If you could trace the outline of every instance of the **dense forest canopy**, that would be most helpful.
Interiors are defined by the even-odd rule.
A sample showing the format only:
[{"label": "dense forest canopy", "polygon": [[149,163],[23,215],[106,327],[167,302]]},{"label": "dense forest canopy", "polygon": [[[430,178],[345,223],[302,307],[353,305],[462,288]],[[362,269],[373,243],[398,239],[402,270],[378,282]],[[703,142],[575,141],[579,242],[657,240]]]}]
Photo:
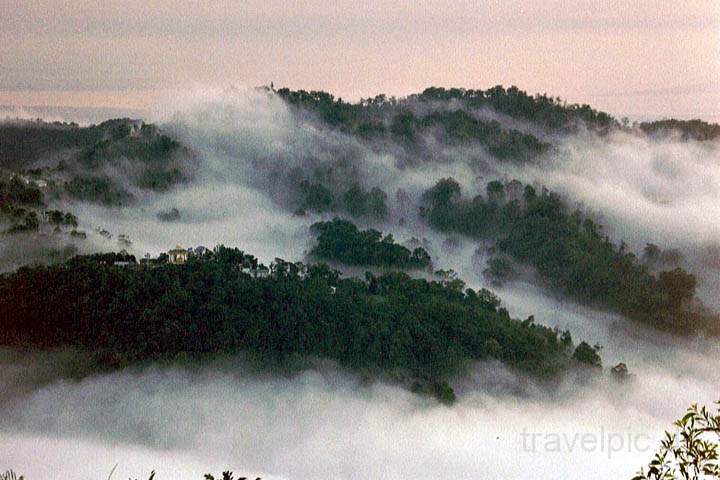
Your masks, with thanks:
[{"label": "dense forest canopy", "polygon": [[377,186],[368,191],[364,189],[356,181],[340,195],[330,188],[319,182],[312,183],[306,180],[300,183],[301,200],[299,209],[295,210],[295,214],[304,214],[309,211],[321,213],[326,212],[341,212],[356,218],[367,218],[377,220],[383,220],[388,215],[388,208],[386,204],[387,194]]},{"label": "dense forest canopy", "polygon": [[74,214],[55,209],[46,209],[47,205],[44,192],[32,181],[15,175],[7,181],[0,180],[0,225],[6,224],[7,226],[3,233],[12,234],[26,232],[37,232],[43,223],[59,231],[64,227],[75,229],[78,225],[78,219]]},{"label": "dense forest canopy", "polygon": [[[323,124],[357,136],[366,141],[385,141],[396,142],[411,155],[420,156],[430,160],[432,156],[429,138],[447,144],[478,145],[498,159],[525,162],[549,150],[550,145],[531,134],[503,126],[498,120],[484,118],[476,111],[482,107],[492,108],[490,102],[486,105],[479,101],[479,97],[470,95],[451,104],[448,99],[433,99],[432,88],[419,95],[412,95],[404,99],[387,98],[383,95],[353,104],[345,102],[325,92],[280,89],[275,92],[289,104],[299,109],[315,113]],[[508,107],[508,112],[512,111],[522,116],[523,108]],[[516,90],[509,89],[510,95],[515,95]]]},{"label": "dense forest canopy", "polygon": [[422,215],[433,227],[446,232],[456,232],[480,239],[494,241],[497,249],[518,261],[532,265],[551,287],[587,304],[608,307],[632,318],[663,328],[686,332],[706,329],[718,331],[718,320],[693,303],[697,281],[693,275],[679,268],[654,275],[644,263],[623,244],[616,247],[602,231],[602,227],[578,211],[572,211],[558,196],[544,189],[539,193],[531,186],[514,181],[505,184],[498,181],[488,182],[485,196],[479,195],[471,199],[462,197],[461,186],[451,177],[439,181],[423,195]]},{"label": "dense forest canopy", "polygon": [[32,162],[45,159],[65,150],[74,150],[91,146],[102,139],[107,134],[101,126],[93,127],[81,127],[76,124],[61,123],[57,122],[53,123],[44,122],[40,120],[34,121],[17,120],[2,122],[0,119],[0,168],[20,169],[25,167]]},{"label": "dense forest canopy", "polygon": [[311,232],[316,236],[317,245],[311,250],[310,254],[320,260],[333,261],[352,266],[371,266],[400,269],[432,269],[431,257],[423,247],[415,247],[412,251],[402,245],[396,244],[391,234],[384,235],[380,232],[373,229],[361,231],[350,221],[335,218],[331,221],[314,223],[311,227]]},{"label": "dense forest canopy", "polygon": [[354,130],[362,127],[368,130],[377,130],[388,117],[393,119],[414,110],[419,106],[428,108],[435,104],[455,105],[465,111],[487,108],[514,118],[525,120],[550,131],[571,132],[582,123],[591,128],[603,130],[620,125],[615,119],[606,113],[592,109],[589,105],[567,104],[559,99],[539,94],[533,96],[513,86],[508,88],[496,86],[487,90],[429,87],[421,93],[399,99],[381,94],[352,104],[323,91],[294,91],[284,87],[275,91],[289,103],[318,113],[321,119],[328,124]]},{"label": "dense forest canopy", "polygon": [[[642,124],[631,130],[609,115],[585,105],[570,104],[546,95],[531,95],[515,87],[496,87],[485,90],[431,87],[402,99],[380,95],[351,104],[326,92],[267,88],[259,90],[288,104],[291,117],[311,122],[319,130],[334,129],[343,146],[330,142],[302,152],[301,162],[288,162],[296,152],[283,152],[274,164],[266,153],[246,162],[263,166],[262,179],[249,186],[260,189],[272,184],[273,199],[299,216],[318,213],[349,217],[367,224],[398,221],[402,226],[413,212],[415,199],[400,189],[392,193],[380,178],[363,176],[368,151],[385,154],[398,173],[423,161],[451,163],[453,156],[469,151],[473,174],[482,170],[473,153],[480,150],[494,161],[530,162],[553,151],[558,138],[586,129],[601,135],[613,129],[654,136],[671,130],[690,140],[716,139],[720,126],[698,121],[667,120]],[[422,196],[421,216],[435,229],[492,242],[497,250],[484,272],[494,284],[512,279],[514,262],[533,266],[547,285],[582,302],[606,307],[651,324],[681,330],[692,330],[718,323],[695,302],[696,278],[671,261],[673,251],[655,252],[651,244],[642,258],[611,242],[594,221],[568,208],[556,195],[516,183],[489,182],[486,195],[463,199],[458,183],[446,178]],[[87,127],[71,124],[18,121],[0,123],[0,153],[4,167],[21,168],[15,172],[0,171],[0,222],[4,235],[61,234],[73,241],[85,238],[83,219],[61,209],[56,203],[91,202],[114,208],[132,207],[137,197],[159,195],[180,184],[192,182],[198,155],[172,134],[138,120],[118,119]],[[403,269],[429,268],[430,262],[426,250],[409,250],[373,229],[360,232],[353,224],[338,219],[312,226],[318,243],[313,252],[316,258],[348,264]],[[182,212],[172,204],[153,214],[163,222],[178,222]],[[104,238],[112,238],[105,229],[95,228]],[[435,158],[447,146],[448,158]],[[392,211],[401,218],[389,218]]]},{"label": "dense forest canopy", "polygon": [[[0,279],[0,345],[46,347],[69,346],[93,352],[101,365],[117,365],[140,360],[172,357],[181,353],[196,355],[218,352],[248,352],[266,360],[268,365],[287,363],[291,358],[312,356],[332,359],[349,368],[370,372],[383,372],[442,397],[453,396],[444,382],[460,370],[466,361],[492,357],[533,375],[550,376],[568,367],[573,362],[570,336],[532,322],[512,319],[490,291],[466,289],[461,281],[440,282],[414,279],[403,273],[367,274],[366,279],[344,278],[325,265],[289,264],[278,259],[270,276],[261,279],[243,272],[241,266],[258,261],[241,251],[220,246],[182,265],[160,264],[153,267],[133,264],[116,267],[112,262],[129,258],[112,254],[74,258],[66,263],[45,267],[25,267]],[[584,362],[584,357],[575,355],[575,361]]]}]

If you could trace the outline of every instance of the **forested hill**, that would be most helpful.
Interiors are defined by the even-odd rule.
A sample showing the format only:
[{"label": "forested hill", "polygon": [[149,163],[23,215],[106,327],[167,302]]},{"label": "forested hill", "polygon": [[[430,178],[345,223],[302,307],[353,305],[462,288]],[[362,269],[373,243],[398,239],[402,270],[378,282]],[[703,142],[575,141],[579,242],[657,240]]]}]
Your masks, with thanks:
[{"label": "forested hill", "polygon": [[[215,216],[214,207],[192,206],[203,189],[258,195],[307,228],[306,237],[315,236],[318,244],[308,253],[317,260],[374,268],[431,271],[433,249],[395,244],[392,233],[422,238],[425,230],[475,242],[478,248],[491,242],[495,250],[485,272],[493,283],[510,276],[514,265],[535,270],[543,285],[583,303],[614,311],[655,326],[688,332],[718,328],[717,316],[698,304],[696,290],[704,293],[704,279],[678,267],[693,268],[688,262],[662,266],[651,259],[662,253],[633,254],[619,239],[608,239],[599,226],[571,208],[577,198],[565,200],[542,190],[542,172],[564,161],[563,141],[592,138],[592,143],[614,142],[608,131],[644,137],[640,145],[670,141],[707,142],[700,151],[712,151],[720,126],[697,121],[668,120],[631,126],[589,106],[569,104],[547,95],[530,95],[516,87],[481,90],[433,87],[401,99],[379,95],[352,104],[325,92],[263,88],[237,93],[240,98],[223,97],[161,127],[130,119],[110,120],[95,126],[15,120],[0,123],[0,271],[36,261],[54,262],[79,252],[124,249],[141,256],[135,244],[156,252],[178,242],[180,229],[217,232],[207,224],[220,218],[226,228],[237,228],[233,214]],[[486,196],[464,197],[459,185],[476,194],[480,182],[515,175],[537,179],[529,196],[517,182],[491,181]],[[118,226],[113,217],[124,208],[140,221]],[[269,113],[282,126],[275,131],[258,119]],[[460,182],[445,179],[429,190],[429,185],[452,173]],[[155,231],[133,230],[131,239],[127,230],[141,224]],[[212,245],[218,239],[209,237],[201,242]],[[620,160],[599,156],[597,162]]]},{"label": "forested hill", "polygon": [[[531,265],[550,288],[586,304],[607,308],[656,327],[686,334],[701,331],[720,334],[720,317],[707,311],[695,298],[697,278],[681,268],[663,269],[662,254],[655,245],[648,244],[642,257],[628,251],[625,243],[613,244],[598,224],[578,210],[572,209],[557,195],[545,189],[538,193],[534,187],[515,181],[507,182],[493,181],[487,184],[486,193],[470,198],[463,197],[460,184],[450,177],[441,180],[423,194],[422,218],[439,231],[460,233],[476,239],[494,241],[496,258],[491,259],[487,272],[501,280],[510,275],[508,257],[513,261]],[[505,260],[505,267],[497,261]]]},{"label": "forested hill", "polygon": [[601,134],[616,130],[624,130],[656,137],[676,134],[684,140],[713,140],[720,137],[720,126],[697,119],[691,120],[668,119],[631,124],[627,119],[618,120],[611,115],[585,104],[567,103],[560,98],[542,94],[532,95],[514,86],[507,88],[499,85],[486,90],[476,89],[430,87],[419,93],[400,98],[391,97],[381,94],[352,104],[327,92],[268,88],[292,106],[315,113],[324,125],[350,133],[366,140],[397,141],[423,152],[423,137],[431,137],[448,144],[479,144],[497,159],[524,162],[548,151],[555,135],[572,134],[585,129]]},{"label": "forested hill", "polygon": [[277,260],[270,275],[261,278],[246,272],[242,266],[258,263],[250,254],[220,246],[182,265],[164,264],[142,266],[132,262],[118,267],[105,256],[77,257],[65,263],[47,267],[24,268],[0,278],[0,345],[52,348],[65,346],[93,352],[101,365],[114,366],[150,359],[171,358],[179,354],[196,355],[245,352],[258,357],[267,365],[285,365],[299,358],[318,357],[331,359],[348,368],[387,376],[450,401],[454,395],[445,382],[460,371],[468,360],[495,358],[521,371],[543,377],[552,376],[578,362],[598,366],[601,359],[585,342],[573,349],[571,336],[534,323],[532,319],[513,320],[490,291],[466,289],[461,280],[427,281],[396,272],[376,276],[368,274],[365,280],[343,277],[323,264],[312,265],[292,264]]},{"label": "forested hill", "polygon": [[43,183],[53,183],[61,187],[60,192],[82,200],[109,205],[123,205],[132,201],[132,194],[125,183],[140,189],[162,191],[188,179],[196,158],[194,152],[162,132],[156,125],[126,118],[109,120],[98,125],[83,127],[70,123],[15,120],[0,123],[0,174],[4,170],[44,179]]},{"label": "forested hill", "polygon": [[[466,145],[480,146],[497,159],[505,161],[526,162],[548,151],[552,145],[544,138],[549,134],[574,131],[581,123],[598,130],[606,130],[617,123],[609,116],[587,106],[565,105],[548,96],[530,96],[514,87],[507,89],[496,87],[486,91],[476,90],[429,88],[422,92],[400,99],[380,95],[354,103],[349,103],[326,92],[282,89],[274,91],[291,106],[315,113],[324,125],[352,134],[366,141],[397,143],[413,155],[430,158],[432,154],[432,142],[439,142],[448,146]],[[509,125],[496,119],[497,114],[511,120],[518,120],[517,125]]]},{"label": "forested hill", "polygon": [[640,129],[647,134],[653,136],[662,136],[677,135],[684,140],[688,140],[705,141],[720,138],[720,125],[706,122],[698,119],[690,120],[686,120],[666,119],[652,122],[644,122],[639,125]]},{"label": "forested hill", "polygon": [[277,94],[293,105],[316,111],[326,123],[361,133],[370,133],[381,123],[389,121],[399,130],[408,113],[418,114],[420,122],[437,112],[445,110],[470,112],[485,109],[519,120],[551,132],[571,132],[583,124],[591,129],[604,130],[621,125],[610,115],[594,109],[588,105],[568,104],[559,99],[543,94],[531,95],[515,87],[496,86],[487,90],[430,87],[418,94],[414,94],[399,99],[381,94],[355,103],[349,103],[326,92],[282,89],[276,90]]}]

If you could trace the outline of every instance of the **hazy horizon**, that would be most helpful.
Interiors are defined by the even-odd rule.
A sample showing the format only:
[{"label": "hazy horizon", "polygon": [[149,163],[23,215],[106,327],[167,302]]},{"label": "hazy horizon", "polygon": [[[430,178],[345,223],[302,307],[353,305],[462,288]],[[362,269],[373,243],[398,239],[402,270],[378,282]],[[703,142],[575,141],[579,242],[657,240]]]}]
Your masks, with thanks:
[{"label": "hazy horizon", "polygon": [[[66,104],[57,105],[53,104],[26,104],[0,103],[0,120],[7,118],[40,119],[47,121],[74,122],[82,125],[99,124],[106,120],[114,118],[138,118],[147,121],[157,121],[154,110],[163,104],[160,100],[144,106],[89,106]],[[638,122],[660,120],[672,118],[680,120],[688,120],[699,119],[711,123],[720,123],[720,111],[706,112],[701,112],[693,114],[629,114],[604,110],[589,102],[592,107],[609,113],[619,120],[625,117],[632,122]],[[567,102],[580,104],[589,103],[583,101]],[[158,98],[168,96],[158,92]],[[349,102],[357,99],[348,99]]]},{"label": "hazy horizon", "polygon": [[[0,480],[20,480],[124,478],[195,479],[231,469],[239,479],[292,480],[576,479],[667,478],[666,473],[632,477],[652,460],[668,430],[667,470],[683,471],[685,458],[712,450],[688,439],[720,444],[720,220],[720,126],[694,122],[634,123],[672,118],[720,123],[720,0],[635,0],[521,2],[517,0],[396,1],[162,0],[0,0],[0,322]],[[718,412],[713,431],[694,420],[672,424],[695,402]],[[323,90],[350,102],[383,94],[403,100],[376,99],[353,107],[281,89]],[[415,94],[433,86],[488,90],[498,84],[552,97],[530,98],[513,90]],[[74,127],[36,121],[77,123]]]},{"label": "hazy horizon", "polygon": [[720,7],[713,1],[700,0],[687,1],[682,10],[658,0],[598,4],[588,1],[531,5],[516,1],[504,2],[466,0],[449,4],[437,0],[420,3],[373,1],[358,6],[345,0],[326,5],[318,1],[304,1],[290,8],[277,1],[199,2],[192,5],[176,0],[105,2],[102,6],[83,1],[72,4],[43,0],[6,8],[0,23],[0,61],[5,67],[0,74],[0,105],[122,108],[127,109],[151,108],[168,90],[185,90],[200,86],[251,86],[271,84],[311,90],[322,89],[352,101],[380,93],[403,96],[430,86],[484,88],[515,85],[529,92],[559,96],[571,103],[586,103],[620,117],[686,117],[715,118],[720,114]]}]

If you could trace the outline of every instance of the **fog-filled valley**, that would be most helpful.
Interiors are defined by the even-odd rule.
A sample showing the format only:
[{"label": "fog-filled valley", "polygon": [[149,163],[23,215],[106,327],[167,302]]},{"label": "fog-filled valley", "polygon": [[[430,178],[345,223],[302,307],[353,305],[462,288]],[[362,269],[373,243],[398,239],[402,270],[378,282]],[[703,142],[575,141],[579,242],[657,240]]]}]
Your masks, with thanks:
[{"label": "fog-filled valley", "polygon": [[[195,478],[229,469],[249,478],[498,478],[629,478],[650,461],[664,433],[691,403],[711,405],[720,398],[720,299],[720,126],[701,122],[624,122],[591,108],[501,87],[486,90],[432,89],[400,99],[379,96],[350,104],[322,92],[236,87],[198,90],[169,98],[141,120],[118,119],[89,126],[8,117],[0,126],[0,315],[0,468],[13,468],[28,478],[106,478],[116,464],[116,478]],[[178,262],[172,249],[189,256]]]}]

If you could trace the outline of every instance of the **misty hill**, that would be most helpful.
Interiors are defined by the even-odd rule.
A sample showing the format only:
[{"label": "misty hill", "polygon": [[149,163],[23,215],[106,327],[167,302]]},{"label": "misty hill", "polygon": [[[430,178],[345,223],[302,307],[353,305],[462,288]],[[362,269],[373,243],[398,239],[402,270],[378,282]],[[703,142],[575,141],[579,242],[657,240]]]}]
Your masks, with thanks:
[{"label": "misty hill", "polygon": [[109,205],[121,206],[133,202],[133,190],[164,191],[181,182],[187,181],[191,175],[195,154],[162,132],[155,126],[139,120],[115,119],[84,128],[74,124],[19,120],[0,123],[0,168],[37,177],[46,185],[50,180],[56,187],[51,189],[55,195],[68,195],[76,199]]},{"label": "misty hill", "polygon": [[689,140],[704,141],[713,140],[720,137],[720,125],[716,124],[712,124],[698,119],[690,120],[686,120],[666,119],[657,121],[640,123],[639,128],[644,132],[649,135],[662,137],[675,134],[680,136],[684,140]]},{"label": "misty hill", "polygon": [[370,373],[388,375],[422,391],[428,391],[447,401],[453,398],[446,381],[461,370],[466,361],[493,357],[524,372],[549,377],[577,362],[599,363],[599,357],[588,355],[586,343],[579,346],[572,360],[572,341],[567,331],[563,334],[532,322],[512,319],[490,291],[466,289],[459,279],[442,282],[414,279],[403,273],[369,274],[365,280],[346,278],[324,265],[291,264],[277,260],[270,276],[262,277],[244,273],[243,265],[258,263],[255,258],[239,250],[220,246],[182,265],[164,264],[153,266],[128,265],[116,266],[106,256],[77,257],[56,266],[25,268],[0,278],[0,345],[44,348],[71,347],[94,353],[100,365],[115,366],[149,359],[170,358],[180,354],[196,355],[245,352],[258,356],[266,366],[290,364],[294,358],[318,357],[331,359],[346,367]]},{"label": "misty hill", "polygon": [[0,122],[0,167],[17,169],[28,168],[33,162],[54,161],[65,156],[93,146],[98,142],[105,140],[123,138],[143,125],[142,121],[124,118],[108,120],[97,125],[81,126],[75,123],[53,122],[46,122],[41,119],[33,120],[11,119]]},{"label": "misty hill", "polygon": [[31,121],[18,119],[0,122],[0,168],[11,169],[22,169],[27,168],[33,163],[53,158],[67,151],[71,152],[91,145],[105,137],[108,133],[106,129],[101,126],[86,128],[73,123],[54,122],[50,123],[41,120]]},{"label": "misty hill", "polygon": [[[610,239],[597,224],[536,182],[533,197],[525,196],[527,185],[505,181],[532,168],[542,170],[566,138],[585,134],[598,143],[609,141],[613,130],[635,138],[654,137],[672,129],[689,141],[713,139],[719,127],[701,122],[661,121],[630,129],[607,114],[585,105],[567,104],[556,98],[498,86],[487,90],[429,88],[420,93],[399,99],[380,95],[351,104],[326,92],[265,88],[255,90],[250,110],[243,103],[242,114],[254,109],[271,119],[270,125],[258,123],[253,110],[247,125],[231,115],[212,116],[213,110],[199,111],[191,123],[180,120],[158,127],[138,120],[118,119],[87,127],[70,124],[18,120],[0,123],[0,226],[6,245],[18,245],[0,252],[1,268],[16,267],[19,244],[43,248],[31,261],[54,261],[97,248],[94,242],[117,238],[121,248],[132,248],[123,231],[109,232],[104,225],[91,224],[77,211],[87,204],[132,212],[142,218],[146,207],[189,186],[211,191],[221,183],[260,193],[281,210],[295,215],[294,221],[312,224],[319,243],[314,252],[317,258],[348,264],[407,269],[430,267],[427,253],[376,238],[381,229],[391,239],[395,229],[410,229],[407,236],[422,237],[426,229],[476,242],[479,249],[491,244],[494,249],[486,274],[494,282],[512,280],[513,265],[533,269],[538,275],[529,280],[586,304],[605,308],[665,329],[695,331],[718,323],[695,298],[703,280],[682,269],[659,271],[658,264],[630,252],[620,238]],[[187,220],[182,204],[162,203],[148,214],[160,232]],[[459,193],[460,184],[476,192],[487,183],[480,178],[502,178],[487,184],[486,194],[465,198]],[[459,182],[442,182],[428,189],[450,170]],[[224,114],[234,103],[219,105]],[[673,267],[685,266],[678,255]],[[645,243],[658,244],[657,238],[647,238]],[[337,217],[336,223],[317,223]],[[115,213],[106,213],[110,224]]]},{"label": "misty hill", "polygon": [[[87,229],[97,226],[79,225],[84,222],[72,210],[72,204],[79,202],[97,204],[110,207],[127,207],[133,205],[137,198],[168,191],[176,185],[190,181],[197,166],[197,154],[165,134],[157,126],[133,119],[117,119],[86,127],[71,123],[16,120],[0,122],[0,235],[6,236],[6,244],[22,243],[33,247],[25,247],[31,259],[58,261],[78,252],[87,237]],[[4,257],[10,253],[0,252],[0,268],[17,263]]]},{"label": "misty hill", "polygon": [[[439,125],[452,137],[477,141],[481,143],[499,141],[483,135],[483,128],[493,129],[501,127],[500,122],[478,118],[482,111],[491,111],[516,120],[521,120],[546,132],[572,132],[583,126],[601,131],[620,126],[611,115],[593,109],[588,105],[567,104],[558,99],[544,95],[530,95],[514,86],[506,89],[500,85],[487,90],[430,87],[418,94],[413,94],[401,99],[380,95],[352,104],[323,91],[292,91],[286,88],[277,90],[277,94],[293,105],[316,112],[323,122],[363,136],[371,136],[387,133],[410,140],[420,131],[427,131],[428,127]],[[518,130],[508,129],[503,132],[513,138],[506,139],[508,146],[523,139]],[[532,137],[527,137],[525,141],[532,144]],[[541,145],[537,144],[532,148],[541,149]]]},{"label": "misty hill", "polygon": [[[657,327],[686,333],[700,330],[719,331],[720,319],[694,304],[697,279],[682,268],[652,273],[649,265],[644,263],[623,244],[616,247],[602,231],[602,227],[578,210],[573,210],[557,195],[544,189],[540,194],[531,186],[515,181],[504,183],[495,180],[487,184],[486,194],[463,199],[460,185],[452,177],[440,181],[423,195],[422,216],[432,225],[442,231],[461,233],[478,239],[495,241],[497,253],[505,253],[517,261],[532,265],[550,288],[570,296],[583,303],[602,306]],[[648,261],[654,264],[660,255],[655,245],[648,245]],[[497,267],[497,263],[491,263],[490,268]]]},{"label": "misty hill", "polygon": [[504,126],[498,120],[483,117],[481,110],[492,105],[497,98],[488,93],[488,104],[483,92],[452,91],[445,95],[438,89],[429,89],[418,95],[413,95],[399,100],[381,95],[352,105],[325,92],[279,89],[276,93],[294,108],[314,113],[325,126],[338,129],[371,143],[395,143],[410,156],[432,162],[432,146],[435,141],[451,146],[464,145],[475,145],[483,148],[498,159],[524,162],[547,151],[550,145],[530,133]]}]

